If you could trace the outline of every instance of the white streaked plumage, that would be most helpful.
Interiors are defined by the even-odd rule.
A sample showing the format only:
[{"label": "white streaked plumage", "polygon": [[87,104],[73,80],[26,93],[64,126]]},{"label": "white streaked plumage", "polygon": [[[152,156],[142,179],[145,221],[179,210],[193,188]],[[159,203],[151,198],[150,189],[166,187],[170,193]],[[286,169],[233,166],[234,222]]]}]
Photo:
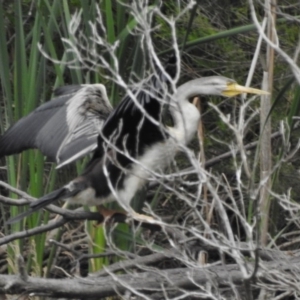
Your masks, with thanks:
[{"label": "white streaked plumage", "polygon": [[[67,103],[67,108],[66,117],[68,128],[68,133],[64,140],[61,144],[57,152],[56,159],[59,167],[69,163],[93,151],[97,146],[97,138],[100,132],[105,119],[112,110],[112,107],[107,96],[107,94],[105,86],[101,84],[95,84],[91,85],[83,85],[83,88],[76,93]],[[79,139],[83,136],[92,143],[90,144],[75,155],[72,156],[67,159],[62,156],[64,149],[74,141]],[[108,111],[102,117],[100,113],[104,111]]]}]

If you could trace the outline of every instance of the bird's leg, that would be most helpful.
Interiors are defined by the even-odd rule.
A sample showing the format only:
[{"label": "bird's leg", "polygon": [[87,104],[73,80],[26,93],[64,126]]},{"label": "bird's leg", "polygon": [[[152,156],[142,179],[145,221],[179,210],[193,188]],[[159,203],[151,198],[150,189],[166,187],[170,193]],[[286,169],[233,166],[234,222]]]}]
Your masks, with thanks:
[{"label": "bird's leg", "polygon": [[127,208],[127,212],[116,210],[108,209],[103,206],[97,206],[97,209],[99,213],[103,216],[104,220],[103,222],[97,224],[96,226],[100,226],[105,221],[113,221],[113,217],[115,214],[119,214],[123,215],[127,217],[127,219],[130,218],[139,222],[152,224],[156,223],[156,220],[151,216],[146,215],[135,212],[132,208],[128,209]]},{"label": "bird's leg", "polygon": [[110,218],[113,214],[118,213],[123,213],[123,212],[116,210],[109,209],[103,206],[97,206],[97,209],[100,214],[104,217],[104,219]]},{"label": "bird's leg", "polygon": [[102,215],[104,220],[100,223],[99,221],[96,225],[97,226],[103,225],[104,221],[110,221],[108,220],[112,219],[113,215],[118,214],[127,215],[126,213],[118,210],[114,210],[103,207],[105,206],[100,205],[96,207],[100,215]]}]

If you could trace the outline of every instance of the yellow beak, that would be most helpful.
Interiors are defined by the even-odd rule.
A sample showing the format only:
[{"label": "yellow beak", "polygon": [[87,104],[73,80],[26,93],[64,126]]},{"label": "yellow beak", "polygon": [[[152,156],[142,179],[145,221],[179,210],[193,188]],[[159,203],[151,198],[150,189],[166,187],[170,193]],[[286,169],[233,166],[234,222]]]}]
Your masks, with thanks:
[{"label": "yellow beak", "polygon": [[245,87],[237,84],[238,83],[229,83],[228,82],[227,87],[222,93],[223,96],[231,97],[239,95],[245,93],[263,95],[269,95],[270,93],[266,91],[261,90],[249,87]]}]

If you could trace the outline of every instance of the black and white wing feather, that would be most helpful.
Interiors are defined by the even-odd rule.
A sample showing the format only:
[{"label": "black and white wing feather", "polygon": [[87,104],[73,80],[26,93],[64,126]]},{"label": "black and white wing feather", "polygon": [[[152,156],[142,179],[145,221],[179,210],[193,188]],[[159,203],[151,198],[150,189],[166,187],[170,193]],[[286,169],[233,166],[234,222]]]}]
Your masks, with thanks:
[{"label": "black and white wing feather", "polygon": [[85,85],[84,88],[77,92],[67,105],[66,116],[66,121],[68,129],[68,133],[57,151],[56,160],[60,167],[73,161],[95,150],[97,146],[97,138],[100,132],[104,122],[113,110],[107,96],[105,87],[100,84],[95,84],[91,85]]},{"label": "black and white wing feather", "polygon": [[[128,157],[136,158],[142,155],[146,149],[158,142],[165,140],[167,137],[167,133],[162,123],[162,109],[167,97],[169,80],[167,76],[174,77],[176,68],[174,62],[169,60],[168,64],[164,71],[158,70],[148,78],[140,89],[133,90],[134,100],[130,95],[126,95],[120,103],[110,115],[104,124],[101,133],[98,138],[98,146],[94,154],[94,159],[102,157],[105,150],[102,146],[107,147],[107,140],[114,144],[114,147],[120,150],[116,158],[119,163],[122,167],[126,167],[133,162]],[[128,155],[122,155],[121,152],[126,152]]]},{"label": "black and white wing feather", "polygon": [[58,89],[55,93],[57,97],[50,101],[42,105],[25,117],[21,119],[5,132],[0,138],[0,157],[18,153],[30,148],[38,148],[52,161],[56,161],[60,166],[70,162],[88,153],[96,148],[97,144],[97,138],[104,121],[112,111],[112,107],[108,100],[105,87],[100,84],[89,84],[87,85],[67,86]]}]

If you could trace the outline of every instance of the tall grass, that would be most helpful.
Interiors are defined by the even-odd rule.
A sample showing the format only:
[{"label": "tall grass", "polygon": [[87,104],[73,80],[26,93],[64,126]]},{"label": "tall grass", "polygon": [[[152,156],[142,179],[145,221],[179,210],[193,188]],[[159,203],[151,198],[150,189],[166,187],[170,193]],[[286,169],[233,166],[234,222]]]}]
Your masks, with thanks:
[{"label": "tall grass", "polygon": [[[7,28],[4,23],[7,19],[4,12],[3,3],[0,3],[1,29],[0,37],[1,41],[0,51],[1,75],[1,81],[4,98],[4,118],[5,122],[1,122],[2,132],[17,120],[26,115],[40,104],[52,97],[52,88],[68,84],[90,83],[103,82],[103,79],[99,73],[91,71],[83,71],[80,67],[69,69],[63,64],[53,64],[42,55],[37,46],[40,42],[44,50],[55,60],[66,61],[72,59],[62,43],[60,38],[72,39],[68,30],[72,14],[77,10],[82,13],[85,33],[88,37],[91,33],[89,23],[95,19],[97,1],[81,1],[74,5],[67,1],[57,0],[53,1],[41,0],[36,2],[32,12],[34,21],[27,17],[29,6],[17,0],[8,6],[13,10],[14,20]],[[31,150],[6,159],[8,182],[35,197],[39,197],[57,187],[57,172],[54,166],[50,166],[40,152],[36,150]],[[128,42],[131,37],[130,32],[137,24],[128,12],[128,8],[120,4],[115,3],[116,11],[113,11],[111,1],[102,1],[101,8],[107,29],[107,38],[110,43],[120,40],[119,59],[123,60],[120,76],[125,76],[128,67],[140,44],[127,48]],[[45,248],[46,234],[42,234],[30,239],[29,243],[34,254],[28,257],[27,263],[30,270],[36,270],[37,275],[42,275]],[[91,238],[90,253],[98,253],[105,250],[105,241],[103,228],[87,224],[88,234]],[[11,231],[21,231],[25,226],[29,229],[48,221],[49,213],[37,212],[25,220],[6,229],[5,235]],[[10,245],[9,252],[9,260],[13,268],[16,254],[23,253],[25,249],[22,241],[18,241]],[[104,81],[110,94],[110,98],[113,104],[117,104],[120,98],[119,90],[115,84],[110,85]],[[91,272],[101,268],[106,259],[100,258],[91,261]],[[52,267],[56,246],[54,245],[50,251],[50,255],[47,266],[47,275]],[[27,208],[11,207],[10,216],[16,215]],[[77,163],[77,172],[68,177],[73,177],[83,169],[84,163]],[[9,44],[7,43],[8,29],[13,30],[14,34]],[[57,239],[61,237],[62,230],[56,234]],[[60,182],[66,181],[67,176],[64,180],[60,174]],[[126,225],[124,231],[128,231]]]}]

